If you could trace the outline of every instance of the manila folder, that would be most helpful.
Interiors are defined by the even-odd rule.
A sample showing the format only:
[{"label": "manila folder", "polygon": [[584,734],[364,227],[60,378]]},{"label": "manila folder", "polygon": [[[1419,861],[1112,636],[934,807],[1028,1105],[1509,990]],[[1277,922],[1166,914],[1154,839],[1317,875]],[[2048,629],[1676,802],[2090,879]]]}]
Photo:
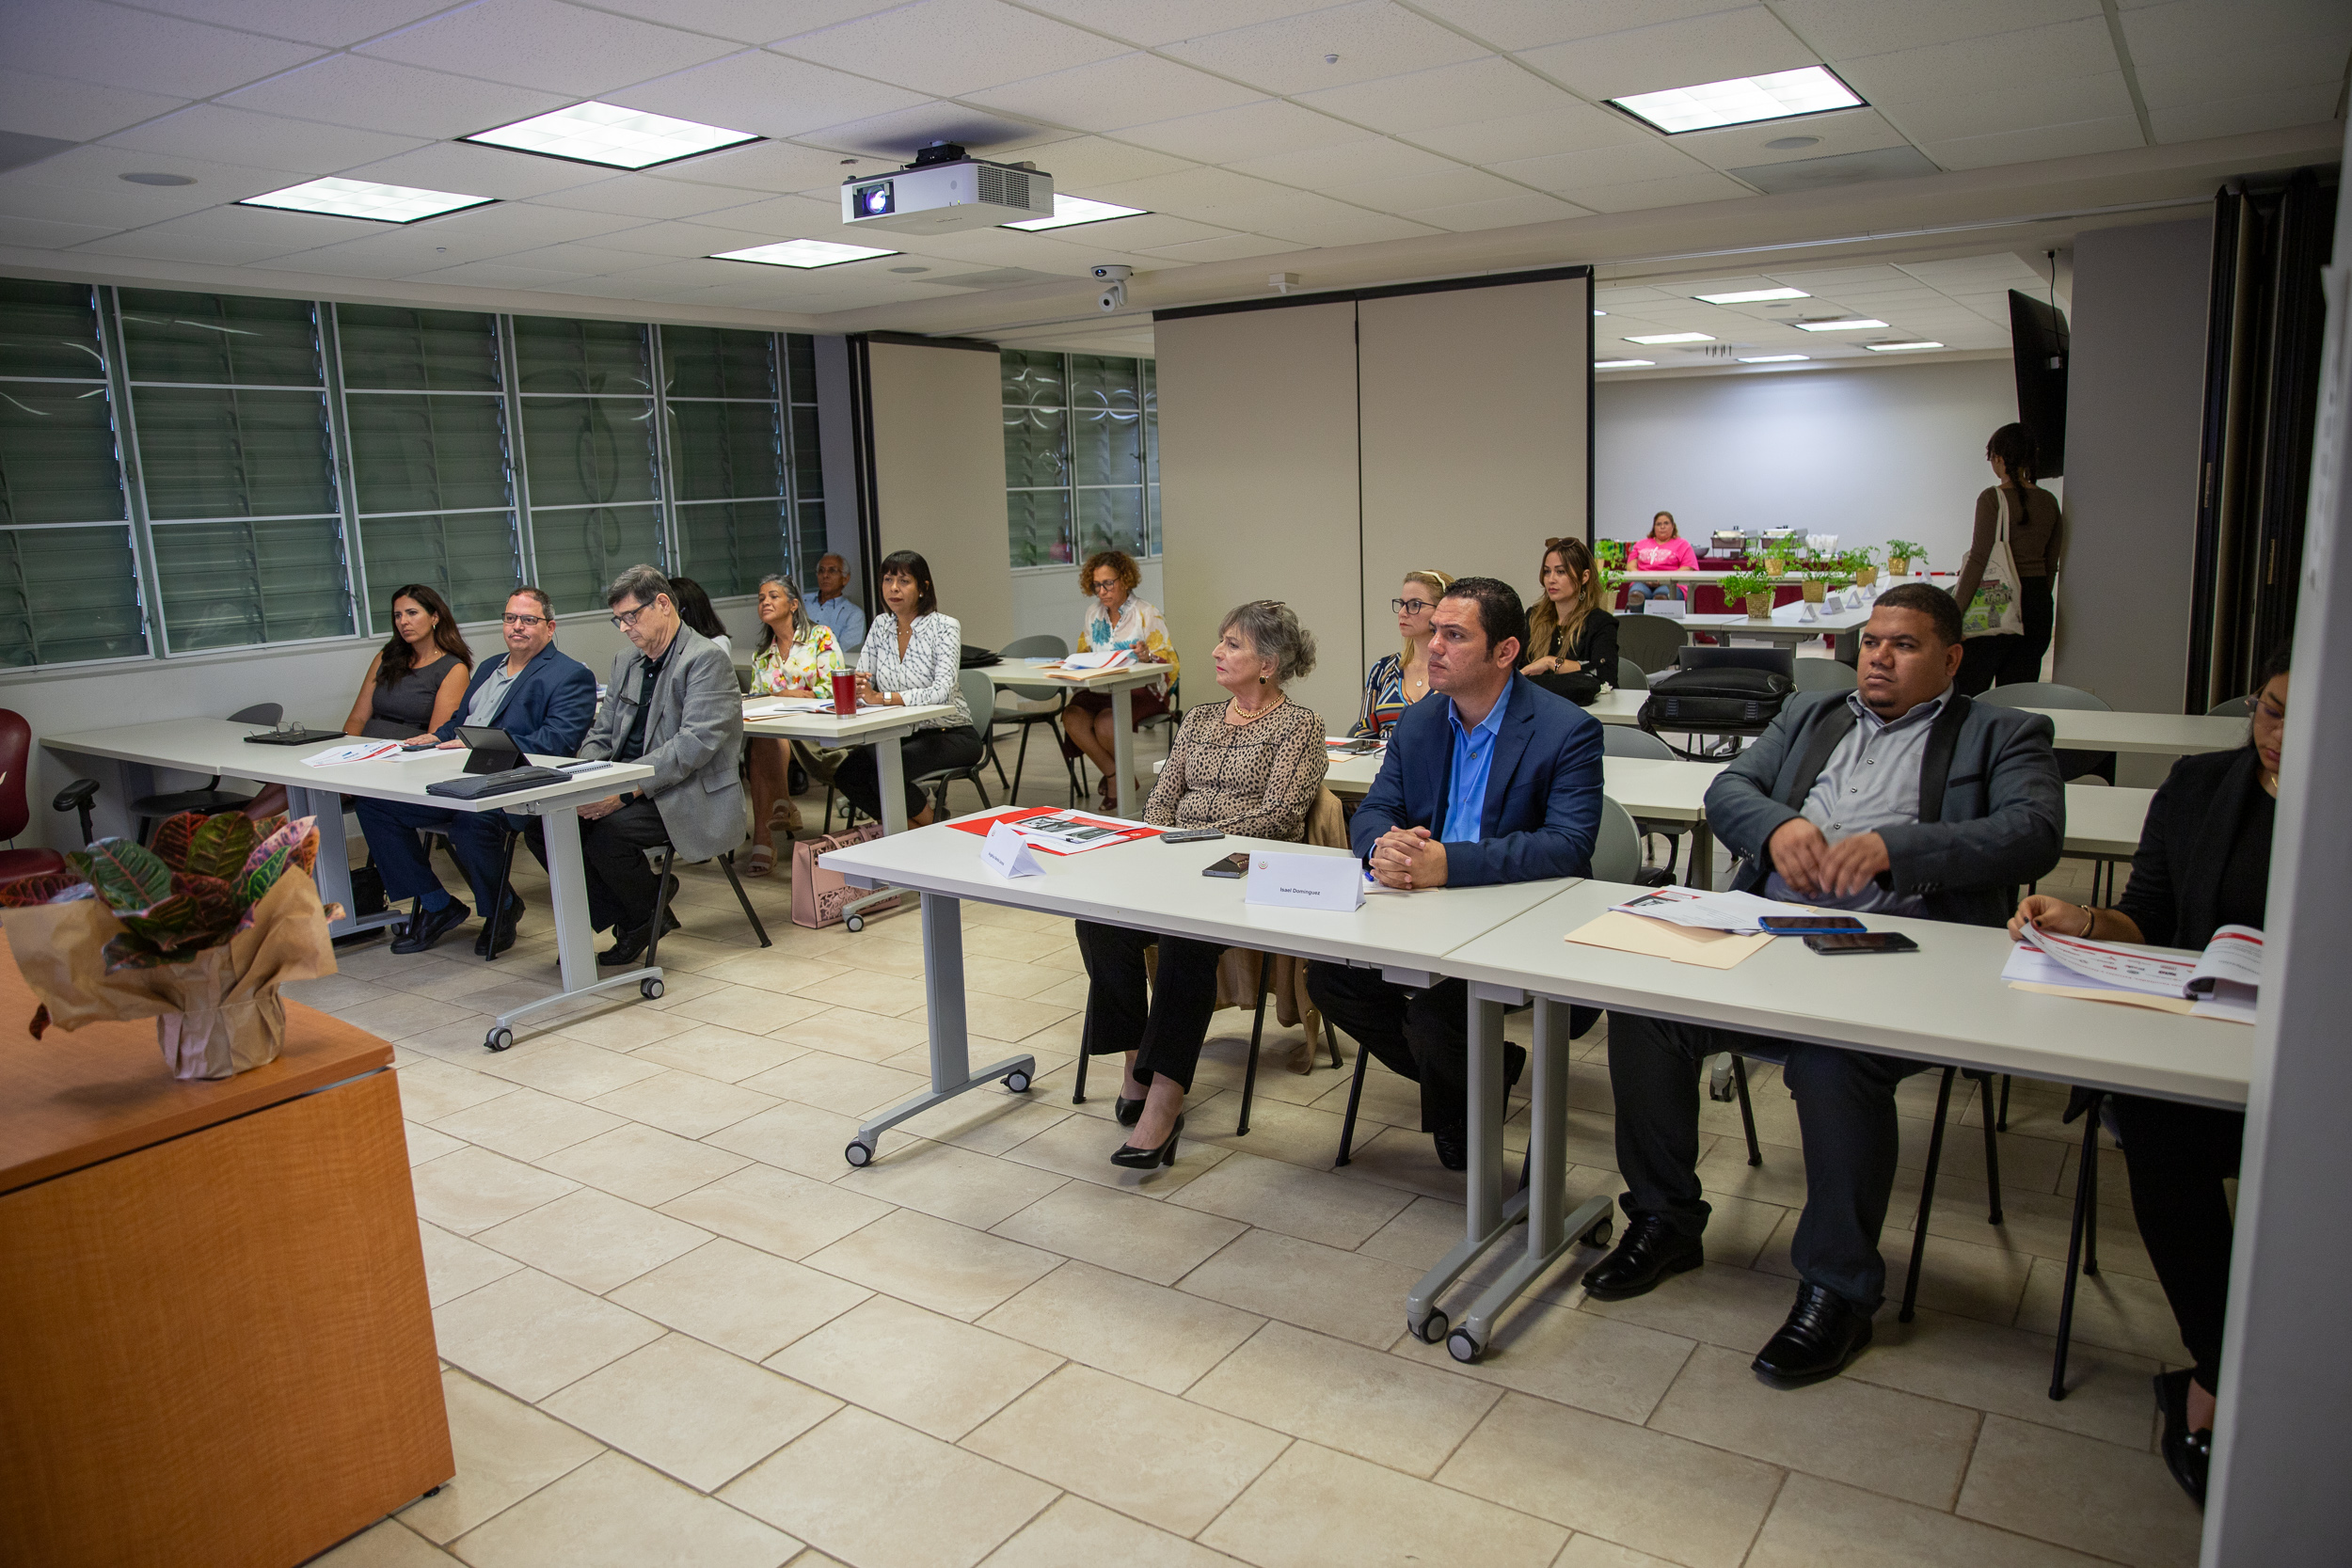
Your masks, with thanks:
[{"label": "manila folder", "polygon": [[1761,933],[1740,934],[1680,927],[1619,911],[1607,911],[1565,937],[1568,942],[1667,959],[1676,962],[1723,970],[1730,969],[1779,938]]}]

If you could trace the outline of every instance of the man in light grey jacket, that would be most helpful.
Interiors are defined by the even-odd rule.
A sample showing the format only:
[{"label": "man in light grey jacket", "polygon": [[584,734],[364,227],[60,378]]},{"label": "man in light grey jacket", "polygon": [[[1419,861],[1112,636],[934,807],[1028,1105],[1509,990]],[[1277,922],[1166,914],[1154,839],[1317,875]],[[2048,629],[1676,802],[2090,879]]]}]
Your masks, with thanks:
[{"label": "man in light grey jacket", "polygon": [[[1709,788],[1705,806],[1717,833],[1742,859],[1735,888],[1815,907],[1996,926],[2006,923],[2010,890],[2047,875],[2063,848],[2064,794],[2046,716],[1973,703],[1952,686],[1963,656],[1961,614],[1947,593],[1913,583],[1882,594],[1863,633],[1856,692],[1792,697],[1762,737],[1725,768]],[[1583,1277],[1597,1299],[1635,1296],[1704,1261],[1700,1238],[1709,1212],[1697,1172],[1697,1075],[1706,1057],[1724,1051],[1780,1062],[1802,1124],[1808,1196],[1790,1250],[1801,1283],[1788,1320],[1756,1357],[1755,1370],[1785,1384],[1835,1374],[1871,1339],[1870,1317],[1883,1299],[1884,1265],[1877,1248],[1900,1147],[1894,1095],[1899,1082],[1930,1063],[1611,1012],[1609,1054],[1628,1228],[1622,1243]],[[1841,979],[1833,964],[1819,978],[1825,987]]]},{"label": "man in light grey jacket", "polygon": [[706,860],[735,848],[745,836],[744,797],[738,772],[743,732],[739,689],[728,654],[681,622],[670,581],[653,566],[640,564],[621,573],[606,593],[612,618],[638,651],[615,657],[604,702],[579,753],[581,758],[643,763],[656,771],[627,792],[579,808],[592,924],[614,933],[614,945],[597,956],[602,966],[633,964],[649,943],[658,881],[645,858],[646,849],[675,844],[679,861]]}]

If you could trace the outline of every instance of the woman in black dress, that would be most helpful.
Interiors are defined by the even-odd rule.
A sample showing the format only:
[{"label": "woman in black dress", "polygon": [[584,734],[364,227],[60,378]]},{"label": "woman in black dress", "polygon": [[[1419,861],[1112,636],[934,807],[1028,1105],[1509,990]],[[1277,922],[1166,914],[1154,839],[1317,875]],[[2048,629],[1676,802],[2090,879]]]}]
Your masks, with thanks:
[{"label": "woman in black dress", "polygon": [[1533,604],[1528,614],[1529,635],[1520,672],[1541,687],[1583,705],[1597,697],[1600,686],[1614,686],[1618,671],[1618,630],[1615,617],[1602,606],[1607,594],[1605,580],[1588,546],[1581,539],[1569,537],[1548,540],[1540,569],[1541,594]]},{"label": "woman in black dress", "polygon": [[[2012,936],[2026,920],[2062,934],[2201,951],[2221,925],[2264,927],[2289,683],[2288,654],[2283,648],[2265,664],[2256,683],[2249,744],[2235,751],[2186,757],[2177,762],[2152,802],[2125,890],[2115,908],[2091,909],[2043,895],[2026,897],[2011,924]],[[2164,1455],[2177,1481],[2202,1507],[2217,1386],[2233,1237],[2232,1214],[2222,1183],[2237,1172],[2245,1118],[2240,1112],[2128,1095],[2112,1097],[2114,1125],[2122,1146],[2138,1227],[2195,1366],[2155,1378]]]}]

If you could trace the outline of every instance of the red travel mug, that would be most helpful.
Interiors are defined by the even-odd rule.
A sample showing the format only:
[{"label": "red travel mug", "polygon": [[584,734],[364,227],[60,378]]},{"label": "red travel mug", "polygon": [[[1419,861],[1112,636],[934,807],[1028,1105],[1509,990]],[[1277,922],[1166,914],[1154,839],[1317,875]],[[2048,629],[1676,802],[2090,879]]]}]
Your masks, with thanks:
[{"label": "red travel mug", "polygon": [[856,676],[852,673],[837,673],[831,675],[834,700],[837,715],[846,716],[853,714],[857,711]]}]

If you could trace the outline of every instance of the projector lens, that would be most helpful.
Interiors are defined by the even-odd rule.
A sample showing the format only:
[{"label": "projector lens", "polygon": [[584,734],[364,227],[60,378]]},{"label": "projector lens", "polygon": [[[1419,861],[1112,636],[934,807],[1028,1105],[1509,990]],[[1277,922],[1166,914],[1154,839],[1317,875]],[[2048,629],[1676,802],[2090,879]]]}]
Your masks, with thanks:
[{"label": "projector lens", "polygon": [[895,211],[891,182],[885,182],[858,187],[853,195],[858,215],[868,217],[888,214]]}]

